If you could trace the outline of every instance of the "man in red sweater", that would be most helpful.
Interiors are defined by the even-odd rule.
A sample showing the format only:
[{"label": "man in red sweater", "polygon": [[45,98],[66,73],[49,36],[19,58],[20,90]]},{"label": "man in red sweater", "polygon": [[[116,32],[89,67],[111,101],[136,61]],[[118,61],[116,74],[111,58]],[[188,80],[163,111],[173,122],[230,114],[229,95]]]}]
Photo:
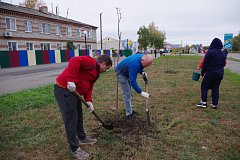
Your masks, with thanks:
[{"label": "man in red sweater", "polygon": [[54,87],[54,94],[60,108],[61,113],[64,123],[68,141],[70,147],[72,152],[73,156],[78,159],[82,159],[89,158],[90,155],[79,147],[79,143],[82,144],[94,144],[97,140],[86,136],[83,126],[83,122],[82,105],[80,101],[72,92],[76,91],[81,94],[90,107],[89,109],[91,113],[94,109],[92,102],[92,92],[94,85],[100,74],[104,72],[112,66],[112,61],[110,57],[106,55],[102,55],[95,59],[89,56],[80,56],[71,58],[67,67],[63,71],[56,79]]}]

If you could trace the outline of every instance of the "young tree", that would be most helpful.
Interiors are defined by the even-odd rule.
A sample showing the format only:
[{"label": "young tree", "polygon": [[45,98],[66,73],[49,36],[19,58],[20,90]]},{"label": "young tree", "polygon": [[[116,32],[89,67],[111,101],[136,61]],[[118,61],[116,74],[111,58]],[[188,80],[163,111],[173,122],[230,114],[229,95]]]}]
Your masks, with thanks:
[{"label": "young tree", "polygon": [[159,29],[155,26],[154,22],[150,23],[147,29],[145,26],[140,27],[137,33],[139,35],[138,42],[141,48],[144,48],[146,50],[148,46],[151,47],[155,47],[153,48],[159,49],[163,47],[163,43],[165,39],[165,33],[158,30]]},{"label": "young tree", "polygon": [[21,6],[33,9],[39,9],[39,7],[46,5],[45,2],[44,2],[41,0],[26,0],[23,2],[18,4]]},{"label": "young tree", "polygon": [[148,27],[150,36],[149,40],[150,42],[150,47],[155,47],[153,48],[159,49],[163,47],[163,43],[165,39],[165,33],[160,31],[159,31],[158,27],[156,27],[154,22],[153,22],[151,23],[150,23]]},{"label": "young tree", "polygon": [[240,49],[240,34],[236,35],[238,36],[234,36],[234,38],[232,40],[233,46],[232,50],[235,51],[239,51]]},{"label": "young tree", "polygon": [[144,49],[145,51],[149,45],[149,33],[148,29],[144,26],[142,26],[142,28],[141,26],[137,32],[138,36],[139,36],[138,39],[139,47]]}]

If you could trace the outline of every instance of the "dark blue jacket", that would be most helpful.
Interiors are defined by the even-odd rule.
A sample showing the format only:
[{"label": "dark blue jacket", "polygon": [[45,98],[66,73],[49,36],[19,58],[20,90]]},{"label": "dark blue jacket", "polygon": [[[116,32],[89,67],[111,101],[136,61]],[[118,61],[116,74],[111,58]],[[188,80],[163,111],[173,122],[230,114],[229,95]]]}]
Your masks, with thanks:
[{"label": "dark blue jacket", "polygon": [[117,73],[126,76],[128,78],[129,78],[130,83],[133,88],[137,93],[141,93],[142,91],[142,89],[141,89],[136,81],[138,74],[143,72],[143,67],[141,63],[142,56],[145,54],[134,54],[130,56],[121,61],[117,66],[115,70]]},{"label": "dark blue jacket", "polygon": [[226,54],[221,50],[223,47],[223,45],[220,39],[216,38],[211,42],[211,43],[207,53],[206,54],[204,60],[203,67],[201,73],[202,76],[207,73],[214,74],[223,75],[224,73],[224,69],[226,58]]}]

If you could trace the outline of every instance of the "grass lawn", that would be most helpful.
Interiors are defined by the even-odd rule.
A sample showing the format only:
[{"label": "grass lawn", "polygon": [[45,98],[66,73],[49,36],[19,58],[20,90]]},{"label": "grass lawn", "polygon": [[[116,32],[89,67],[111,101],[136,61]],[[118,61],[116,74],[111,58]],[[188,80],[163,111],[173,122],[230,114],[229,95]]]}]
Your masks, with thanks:
[{"label": "grass lawn", "polygon": [[[164,56],[154,60],[153,65],[146,69],[149,79],[148,89],[150,94],[150,98],[148,102],[151,118],[151,126],[147,125],[145,109],[145,99],[133,91],[133,105],[135,110],[139,113],[134,121],[127,121],[124,116],[125,112],[121,92],[119,98],[118,116],[115,114],[116,94],[116,81],[115,74],[112,70],[101,75],[94,88],[93,97],[96,112],[105,122],[114,122],[115,128],[110,131],[105,129],[100,126],[92,114],[89,114],[87,109],[84,110],[84,114],[85,130],[87,134],[98,139],[98,141],[95,145],[85,146],[81,147],[89,152],[94,160],[111,160],[115,159],[130,160],[187,159],[199,159],[203,160],[222,159],[240,159],[240,75],[225,69],[225,75],[220,88],[220,93],[219,108],[215,110],[209,108],[199,109],[194,106],[200,99],[200,82],[192,81],[191,79],[193,68],[196,67],[202,57],[194,56]],[[53,84],[39,88],[1,96],[0,101],[0,159],[43,159],[41,160],[54,159],[60,160],[72,159],[66,137],[62,120],[61,115],[53,94]],[[140,75],[138,81],[144,89],[144,83]],[[211,97],[209,91],[209,105],[211,102]]]}]

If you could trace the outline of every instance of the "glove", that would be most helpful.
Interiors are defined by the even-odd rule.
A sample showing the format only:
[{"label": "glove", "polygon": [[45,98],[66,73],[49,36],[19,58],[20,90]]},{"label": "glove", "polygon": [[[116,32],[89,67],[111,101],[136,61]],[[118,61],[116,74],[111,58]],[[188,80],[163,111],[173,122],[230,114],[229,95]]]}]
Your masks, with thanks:
[{"label": "glove", "polygon": [[147,75],[147,73],[146,72],[142,72],[142,75],[143,79],[145,82],[146,84],[148,82]]},{"label": "glove", "polygon": [[94,111],[94,108],[92,102],[87,102],[87,103],[89,107],[88,108],[90,112]]},{"label": "glove", "polygon": [[149,99],[149,94],[147,92],[143,92],[142,90],[141,94],[142,96],[148,99]]},{"label": "glove", "polygon": [[70,92],[72,92],[76,91],[76,86],[74,82],[68,82],[68,83],[67,87]]},{"label": "glove", "polygon": [[144,75],[147,79],[147,73],[146,72],[142,72],[142,76],[144,77]]}]

